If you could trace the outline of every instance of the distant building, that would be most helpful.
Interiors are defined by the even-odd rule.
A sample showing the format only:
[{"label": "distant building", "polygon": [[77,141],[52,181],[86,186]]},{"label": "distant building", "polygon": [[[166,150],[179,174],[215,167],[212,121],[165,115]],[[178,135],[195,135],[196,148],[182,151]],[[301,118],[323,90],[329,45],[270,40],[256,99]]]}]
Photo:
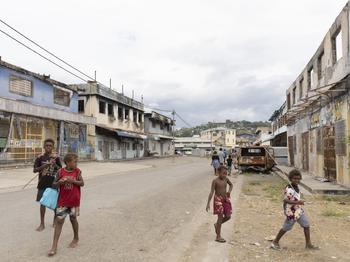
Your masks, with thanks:
[{"label": "distant building", "polygon": [[271,146],[278,147],[287,147],[287,129],[286,116],[287,110],[285,101],[282,106],[277,110],[273,113],[269,120],[271,123],[272,132],[272,136],[270,142]]},{"label": "distant building", "polygon": [[202,131],[200,134],[201,139],[212,141],[211,142],[212,145],[217,147],[232,148],[236,146],[236,130],[234,129],[230,129],[223,127],[216,127],[218,128],[214,128]]},{"label": "distant building", "polygon": [[55,146],[61,156],[69,152],[78,154],[80,159],[94,159],[94,143],[93,138],[89,136],[88,129],[96,123],[96,119],[92,117],[78,114],[78,91],[77,87],[71,87],[66,84],[53,80],[49,76],[37,74],[17,66],[5,62],[0,60],[0,162],[30,162],[34,160],[37,155],[43,153],[43,141],[48,138],[52,139],[56,142]]},{"label": "distant building", "polygon": [[270,140],[272,135],[271,134],[271,129],[272,128],[263,126],[264,127],[257,127],[256,131],[255,132],[256,136],[256,140],[255,140],[254,144],[259,145],[270,145]]},{"label": "distant building", "polygon": [[199,136],[194,136],[192,137],[176,137],[175,140],[175,150],[180,152],[184,152],[188,151],[192,153],[191,154],[199,156],[203,156],[210,152],[211,150],[211,140],[207,139],[204,139]]},{"label": "distant building", "polygon": [[78,85],[83,90],[79,92],[79,113],[89,116],[96,117],[97,121],[96,125],[91,132],[95,137],[96,149],[96,156],[97,160],[103,160],[126,159],[143,157],[144,153],[144,140],[146,137],[144,131],[144,104],[126,96],[111,89],[94,82],[88,82],[88,84]]},{"label": "distant building", "polygon": [[144,115],[145,121],[145,132],[147,136],[145,143],[145,153],[149,155],[159,155],[157,156],[173,155],[175,150],[173,143],[173,128],[175,124],[173,120],[170,118],[154,111],[150,110],[146,110]]},{"label": "distant building", "polygon": [[237,135],[236,140],[237,146],[244,146],[251,145],[255,142],[256,138],[256,135],[251,133],[241,133]]}]

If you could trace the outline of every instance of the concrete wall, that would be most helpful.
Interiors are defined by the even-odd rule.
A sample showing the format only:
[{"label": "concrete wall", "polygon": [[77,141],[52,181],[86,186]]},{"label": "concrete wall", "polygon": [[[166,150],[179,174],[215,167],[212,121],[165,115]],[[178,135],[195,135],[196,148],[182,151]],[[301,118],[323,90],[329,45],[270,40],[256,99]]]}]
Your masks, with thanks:
[{"label": "concrete wall", "polygon": [[[70,104],[68,107],[60,105],[54,103],[54,89],[53,85],[47,82],[41,80],[33,76],[27,75],[5,67],[0,65],[0,96],[6,98],[25,101],[34,104],[48,107],[66,111],[76,113],[78,112],[78,93],[67,89],[72,95],[70,100]],[[26,79],[32,82],[33,86],[33,96],[29,97],[10,92],[10,75],[18,76],[22,78]]]},{"label": "concrete wall", "polygon": [[[123,159],[122,148],[122,143],[128,143],[130,148],[126,150],[126,159],[128,159],[137,158],[137,154],[136,150],[133,150],[133,143],[137,143],[136,142],[135,140],[128,139],[124,139],[122,140],[107,136],[105,136],[97,134],[95,144],[96,144],[96,148],[95,152],[96,160],[112,160]],[[108,148],[108,153],[109,157],[108,159],[104,158],[104,153],[100,150],[99,146],[99,142],[102,142],[102,146],[105,142],[109,143]],[[140,147],[139,153],[139,157],[143,157],[144,155],[144,149],[142,145],[142,150]],[[104,150],[104,146],[103,145],[103,150]],[[113,146],[110,145],[113,144]]]}]

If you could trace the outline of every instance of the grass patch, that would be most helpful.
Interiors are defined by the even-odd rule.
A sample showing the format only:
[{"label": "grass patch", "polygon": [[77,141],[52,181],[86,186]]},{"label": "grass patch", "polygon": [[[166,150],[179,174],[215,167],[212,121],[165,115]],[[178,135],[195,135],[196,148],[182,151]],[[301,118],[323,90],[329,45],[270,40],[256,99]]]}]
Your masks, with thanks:
[{"label": "grass patch", "polygon": [[285,183],[281,182],[280,183],[274,184],[269,185],[263,188],[263,191],[266,193],[267,197],[274,201],[281,201],[283,196],[283,190],[285,186]]},{"label": "grass patch", "polygon": [[327,209],[322,212],[323,217],[324,216],[329,217],[343,217],[347,215],[348,214],[344,212],[344,211],[332,209],[330,208]]},{"label": "grass patch", "polygon": [[249,183],[249,185],[254,186],[258,186],[262,185],[261,181],[253,181]]},{"label": "grass patch", "polygon": [[319,199],[324,201],[333,202],[341,202],[350,203],[350,195],[323,195],[319,196]]}]

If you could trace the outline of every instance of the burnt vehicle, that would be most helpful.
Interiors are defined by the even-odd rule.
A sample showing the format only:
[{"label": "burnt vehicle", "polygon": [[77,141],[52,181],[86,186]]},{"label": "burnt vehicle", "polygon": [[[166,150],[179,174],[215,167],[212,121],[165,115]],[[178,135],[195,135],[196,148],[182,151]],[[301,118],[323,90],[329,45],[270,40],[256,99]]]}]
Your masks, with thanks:
[{"label": "burnt vehicle", "polygon": [[267,172],[271,170],[276,164],[274,157],[274,152],[273,148],[266,146],[243,146],[238,149],[237,161],[237,165],[238,169],[242,171],[246,171],[251,170],[261,172]]}]

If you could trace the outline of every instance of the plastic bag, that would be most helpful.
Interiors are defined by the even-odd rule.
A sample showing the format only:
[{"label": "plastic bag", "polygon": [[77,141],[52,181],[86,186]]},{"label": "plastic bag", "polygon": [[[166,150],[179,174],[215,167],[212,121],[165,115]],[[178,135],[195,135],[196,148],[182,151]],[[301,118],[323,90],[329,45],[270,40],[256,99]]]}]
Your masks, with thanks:
[{"label": "plastic bag", "polygon": [[58,192],[56,189],[50,188],[46,188],[41,199],[40,200],[40,204],[48,208],[53,210],[56,209],[57,205],[58,196]]}]

